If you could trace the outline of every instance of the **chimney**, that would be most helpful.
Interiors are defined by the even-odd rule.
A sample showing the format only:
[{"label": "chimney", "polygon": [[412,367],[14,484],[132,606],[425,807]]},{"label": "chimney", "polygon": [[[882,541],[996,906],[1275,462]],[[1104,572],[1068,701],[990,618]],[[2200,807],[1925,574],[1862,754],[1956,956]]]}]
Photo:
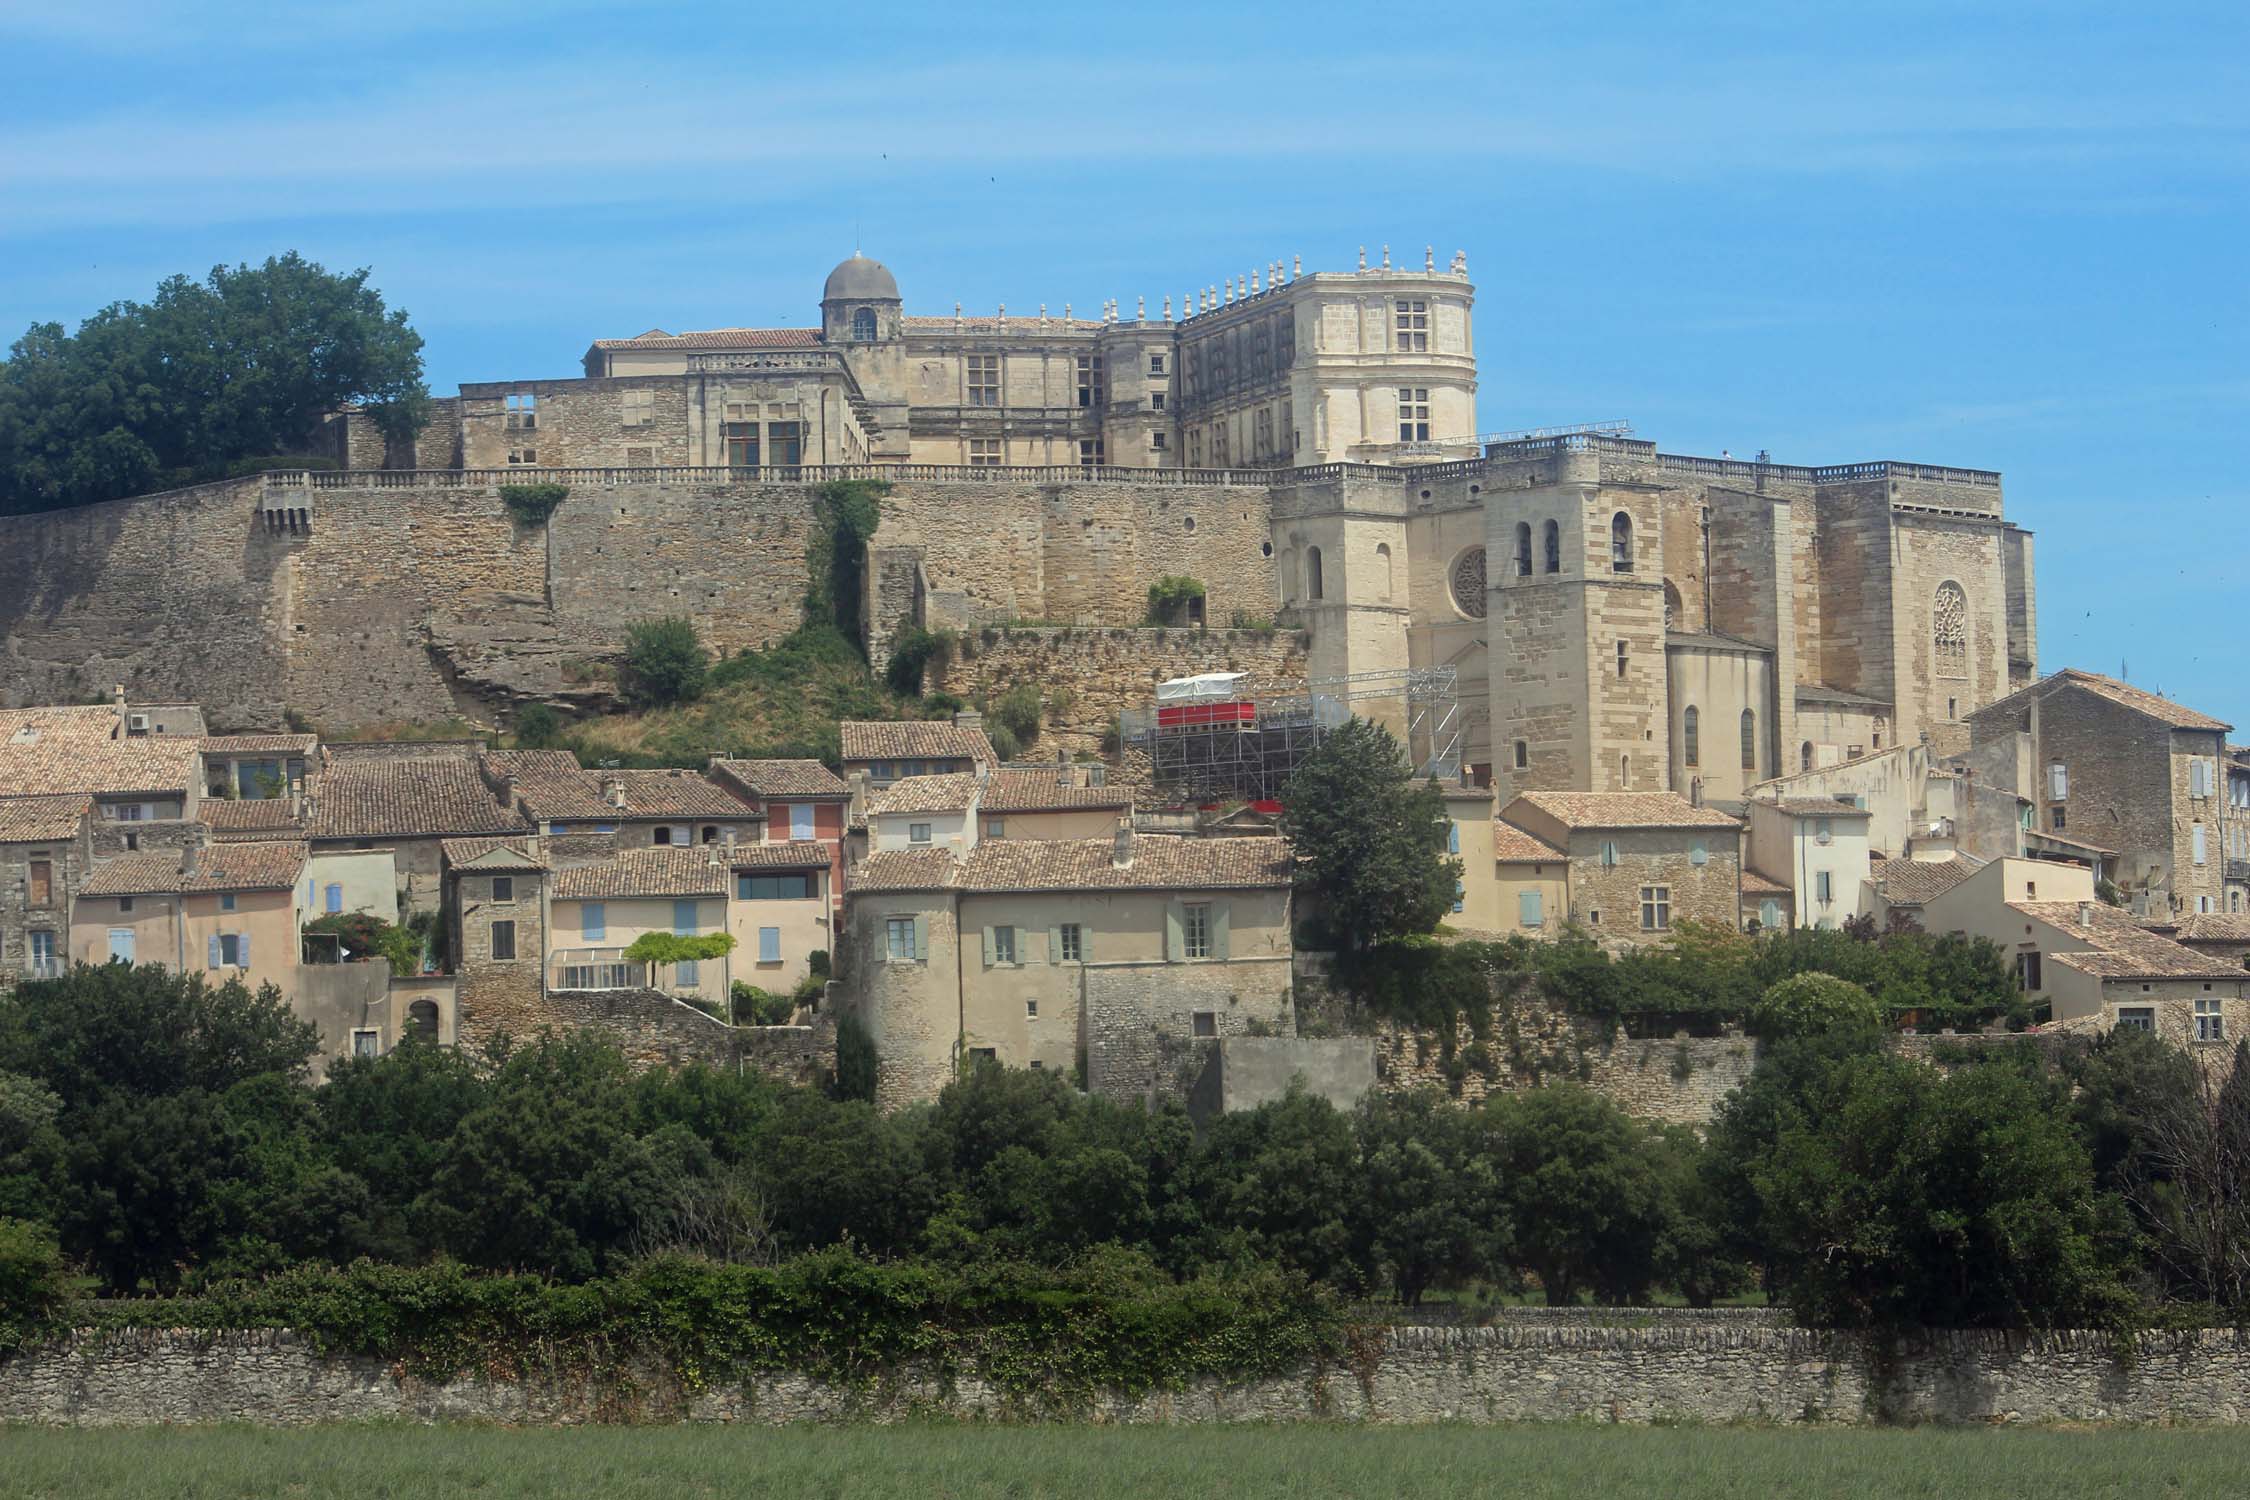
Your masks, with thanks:
[{"label": "chimney", "polygon": [[112,702],[117,718],[115,738],[122,739],[129,735],[128,701],[124,685],[121,683],[113,685]]},{"label": "chimney", "polygon": [[851,799],[848,805],[847,819],[854,816],[864,818],[868,810],[871,772],[865,768],[858,768],[851,771],[848,777]]},{"label": "chimney", "polygon": [[2079,923],[2082,927],[2091,929],[2094,918],[2094,908],[2091,902],[2080,902],[2078,911]]},{"label": "chimney", "polygon": [[621,779],[613,775],[609,775],[602,778],[601,791],[602,799],[614,807],[622,809],[625,805],[625,795],[624,786]]},{"label": "chimney", "polygon": [[200,845],[199,840],[192,838],[182,848],[181,873],[184,877],[192,877],[197,873],[200,865]]},{"label": "chimney", "polygon": [[955,711],[952,721],[958,726],[981,729],[984,721],[982,713],[968,709]]},{"label": "chimney", "polygon": [[1133,858],[1134,834],[1130,823],[1123,823],[1114,834],[1112,862],[1114,868],[1122,869],[1131,867]]}]

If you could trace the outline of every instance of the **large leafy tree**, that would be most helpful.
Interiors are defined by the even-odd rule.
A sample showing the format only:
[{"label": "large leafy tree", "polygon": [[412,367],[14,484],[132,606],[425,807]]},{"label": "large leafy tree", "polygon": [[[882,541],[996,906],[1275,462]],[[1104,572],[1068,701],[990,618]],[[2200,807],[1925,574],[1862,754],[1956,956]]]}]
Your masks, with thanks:
[{"label": "large leafy tree", "polygon": [[1645,1301],[1658,1275],[1676,1206],[1656,1168],[1654,1132],[1626,1116],[1609,1098],[1569,1083],[1489,1098],[1479,1118],[1484,1149],[1495,1168],[1514,1233],[1514,1260],[1538,1275],[1549,1305],[1570,1305],[1581,1289],[1593,1289],[1607,1302]]},{"label": "large leafy tree", "polygon": [[1355,951],[1377,941],[1432,931],[1454,902],[1463,865],[1447,855],[1448,826],[1443,798],[1433,781],[1417,786],[1398,741],[1385,726],[1356,717],[1327,738],[1300,764],[1285,788],[1281,828],[1294,845],[1296,888],[1315,902],[1339,941]]},{"label": "large leafy tree", "polygon": [[1388,1281],[1401,1302],[1413,1307],[1433,1283],[1471,1279],[1504,1264],[1511,1233],[1496,1161],[1480,1147],[1470,1116],[1434,1089],[1400,1095],[1370,1094],[1361,1104],[1355,1123],[1361,1157],[1358,1240],[1369,1282]]},{"label": "large leafy tree", "polygon": [[410,438],[427,410],[420,337],[368,282],[367,269],[337,275],[291,251],[257,266],[216,267],[201,281],[174,275],[145,303],[122,301],[101,309],[68,334],[59,323],[34,324],[0,365],[0,513],[80,505],[222,475],[240,461],[287,452],[305,441],[319,415],[349,401],[366,404],[390,436]]}]

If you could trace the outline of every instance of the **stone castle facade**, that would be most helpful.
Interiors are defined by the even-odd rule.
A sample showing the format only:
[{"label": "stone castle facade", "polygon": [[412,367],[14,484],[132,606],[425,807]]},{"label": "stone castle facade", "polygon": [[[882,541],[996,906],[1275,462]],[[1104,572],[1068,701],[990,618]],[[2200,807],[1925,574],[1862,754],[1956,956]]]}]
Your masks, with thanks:
[{"label": "stone castle facade", "polygon": [[[1966,749],[1965,715],[2033,680],[2036,660],[2032,536],[2005,517],[1998,474],[1896,461],[1822,467],[1669,454],[1648,442],[1597,430],[1478,441],[1471,287],[1463,260],[1396,269],[1299,274],[1278,264],[1157,315],[908,317],[891,273],[856,255],[828,276],[818,325],[597,340],[579,378],[471,384],[443,401],[411,452],[391,450],[353,413],[330,427],[345,472],[270,475],[54,515],[0,518],[0,700],[39,701],[117,680],[140,696],[193,695],[248,723],[279,719],[285,706],[330,725],[454,715],[493,720],[528,698],[569,699],[569,663],[616,651],[631,620],[687,612],[721,650],[766,643],[795,624],[814,481],[861,475],[892,481],[869,567],[869,635],[878,654],[906,623],[974,628],[1021,620],[1115,628],[1140,624],[1150,583],[1184,573],[1205,583],[1207,621],[1277,622],[1304,630],[1307,678],[1451,666],[1460,684],[1464,761],[1499,791],[1668,789],[1728,800],[1761,779],[1926,737],[1944,753]],[[572,488],[542,535],[512,524],[496,487],[539,476]]]}]

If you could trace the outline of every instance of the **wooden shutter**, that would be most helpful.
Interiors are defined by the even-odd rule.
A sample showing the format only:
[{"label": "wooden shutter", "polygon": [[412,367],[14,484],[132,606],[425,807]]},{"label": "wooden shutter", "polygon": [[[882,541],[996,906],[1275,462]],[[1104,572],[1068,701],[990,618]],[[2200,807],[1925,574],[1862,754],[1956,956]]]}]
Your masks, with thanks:
[{"label": "wooden shutter", "polygon": [[925,962],[929,956],[928,916],[924,915],[917,915],[913,918],[912,959]]},{"label": "wooden shutter", "polygon": [[221,966],[221,959],[220,940],[218,935],[214,933],[207,939],[208,957],[207,968],[216,969]]},{"label": "wooden shutter", "polygon": [[1225,902],[1213,902],[1209,908],[1209,957],[1223,961],[1229,957],[1229,922],[1230,904]]},{"label": "wooden shutter", "polygon": [[251,966],[251,950],[249,933],[237,934],[237,954],[239,967],[246,970]]},{"label": "wooden shutter", "polygon": [[1049,926],[1047,937],[1047,960],[1050,965],[1059,965],[1065,960],[1060,926]]},{"label": "wooden shutter", "polygon": [[985,925],[982,929],[982,956],[984,967],[992,967],[995,961],[995,941],[994,928]]},{"label": "wooden shutter", "polygon": [[1169,961],[1178,961],[1184,954],[1183,911],[1179,902],[1167,904],[1164,957]]}]

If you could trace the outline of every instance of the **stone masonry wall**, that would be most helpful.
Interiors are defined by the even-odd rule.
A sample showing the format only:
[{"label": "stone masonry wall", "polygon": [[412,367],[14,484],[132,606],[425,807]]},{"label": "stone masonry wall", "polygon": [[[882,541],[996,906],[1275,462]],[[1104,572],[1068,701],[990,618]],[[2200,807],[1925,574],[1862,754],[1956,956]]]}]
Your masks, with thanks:
[{"label": "stone masonry wall", "polygon": [[[1130,1424],[1328,1420],[1390,1425],[1447,1421],[2051,1423],[2241,1424],[2250,1420],[2250,1335],[2231,1329],[2141,1336],[2128,1352],[2100,1333],[1937,1331],[1907,1340],[1884,1362],[1850,1336],[1788,1327],[1764,1318],[1643,1319],[1652,1326],[1613,1327],[1582,1320],[1526,1319],[1489,1327],[1398,1327],[1371,1331],[1351,1367],[1314,1366],[1242,1381],[1200,1378],[1177,1390],[1099,1393],[1069,1415]],[[412,1378],[382,1359],[321,1355],[303,1338],[283,1331],[85,1333],[0,1363],[0,1421],[94,1427],[228,1421],[274,1426],[377,1419],[545,1424],[662,1419],[761,1423],[1027,1418],[1058,1413],[1010,1396],[976,1376],[907,1369],[873,1384],[835,1385],[787,1371],[689,1390],[655,1370],[636,1371],[631,1389],[544,1369],[517,1381],[465,1376],[438,1383]]]},{"label": "stone masonry wall", "polygon": [[1052,718],[1033,754],[1042,757],[1101,751],[1105,734],[1116,730],[1121,710],[1149,708],[1156,684],[1174,677],[1211,672],[1244,671],[1258,682],[1296,682],[1305,676],[1305,642],[1298,631],[1277,631],[1040,628],[972,633],[964,637],[954,658],[932,673],[930,685],[973,702],[986,695],[997,696],[1015,683],[1031,683],[1052,699],[1058,690],[1069,694],[1069,708]]}]

